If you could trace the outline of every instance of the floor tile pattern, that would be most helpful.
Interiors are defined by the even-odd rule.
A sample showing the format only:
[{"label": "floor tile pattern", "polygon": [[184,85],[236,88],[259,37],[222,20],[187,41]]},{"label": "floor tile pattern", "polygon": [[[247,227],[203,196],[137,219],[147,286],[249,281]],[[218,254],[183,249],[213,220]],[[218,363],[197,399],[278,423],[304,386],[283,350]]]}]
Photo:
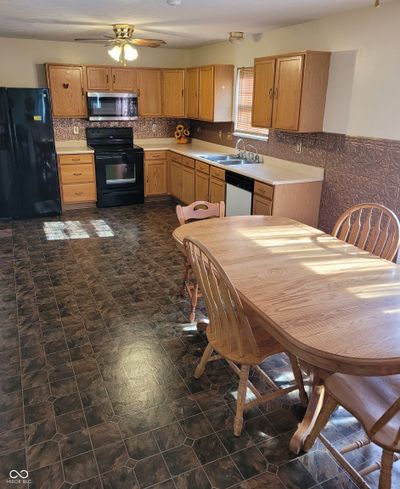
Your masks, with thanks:
[{"label": "floor tile pattern", "polygon": [[[0,487],[5,487],[11,470],[28,470],[31,489],[310,489],[354,489],[354,485],[319,444],[309,453],[296,458],[288,449],[288,442],[302,412],[295,393],[279,402],[247,412],[243,435],[238,439],[231,435],[237,379],[222,361],[209,364],[203,377],[197,381],[191,376],[205,346],[205,335],[197,333],[195,326],[187,323],[188,303],[178,295],[182,272],[182,259],[171,237],[176,221],[173,206],[167,202],[155,202],[132,207],[70,211],[61,217],[0,224]],[[325,432],[339,446],[361,428],[345,411],[339,411]],[[287,383],[290,375],[287,359],[282,356],[270,359],[263,367],[281,384]],[[379,450],[366,447],[353,456],[352,464],[362,466],[379,455]]]}]

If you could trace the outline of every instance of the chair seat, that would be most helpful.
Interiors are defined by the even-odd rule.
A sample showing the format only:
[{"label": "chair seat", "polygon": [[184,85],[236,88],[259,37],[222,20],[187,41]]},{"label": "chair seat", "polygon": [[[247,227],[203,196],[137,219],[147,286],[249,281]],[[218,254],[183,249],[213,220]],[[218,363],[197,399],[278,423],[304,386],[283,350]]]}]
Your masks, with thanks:
[{"label": "chair seat", "polygon": [[213,349],[225,358],[239,364],[250,365],[259,365],[269,356],[284,352],[284,347],[271,336],[268,333],[261,325],[255,324],[250,324],[254,338],[259,350],[259,354],[257,355],[250,353],[246,353],[242,356],[239,355],[239,350],[236,348],[229,349],[229,345],[219,342],[216,338],[210,331],[211,328],[209,324],[206,331],[207,338]]},{"label": "chair seat", "polygon": [[339,374],[335,374],[326,379],[325,386],[330,395],[336,399],[343,407],[359,420],[370,439],[375,443],[383,448],[395,451],[400,451],[400,443],[394,443],[400,427],[400,411],[380,430],[375,435],[371,436],[368,434],[375,423],[389,408],[400,397],[400,375],[393,375],[381,377],[365,377]]}]

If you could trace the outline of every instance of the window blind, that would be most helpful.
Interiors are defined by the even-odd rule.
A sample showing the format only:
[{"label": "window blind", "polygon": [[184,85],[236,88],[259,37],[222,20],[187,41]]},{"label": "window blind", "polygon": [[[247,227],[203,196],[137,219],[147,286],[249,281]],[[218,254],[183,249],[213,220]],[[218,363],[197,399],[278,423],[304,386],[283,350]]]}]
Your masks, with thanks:
[{"label": "window blind", "polygon": [[236,105],[235,132],[238,132],[251,135],[268,136],[268,129],[262,128],[256,128],[251,125],[252,117],[253,87],[254,73],[254,69],[250,67],[238,68]]}]

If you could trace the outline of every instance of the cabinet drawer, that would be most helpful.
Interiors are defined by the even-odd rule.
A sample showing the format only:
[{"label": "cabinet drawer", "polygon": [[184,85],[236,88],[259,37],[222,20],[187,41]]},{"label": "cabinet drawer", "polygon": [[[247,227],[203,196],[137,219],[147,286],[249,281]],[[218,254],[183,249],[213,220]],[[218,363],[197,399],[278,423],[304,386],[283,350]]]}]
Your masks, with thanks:
[{"label": "cabinet drawer", "polygon": [[271,200],[273,199],[273,186],[256,181],[255,180],[254,189],[254,193],[262,196]]},{"label": "cabinet drawer", "polygon": [[85,153],[87,154],[77,154],[59,155],[59,161],[61,165],[66,164],[87,163],[93,163],[93,154],[89,153]]},{"label": "cabinet drawer", "polygon": [[66,203],[91,202],[96,201],[96,187],[95,183],[79,183],[77,184],[70,184],[62,185],[63,202]]},{"label": "cabinet drawer", "polygon": [[190,158],[183,156],[182,159],[182,163],[185,167],[192,168],[194,169],[195,165],[195,161],[191,158]]},{"label": "cabinet drawer", "polygon": [[179,154],[172,152],[170,152],[169,157],[170,160],[180,164],[182,163],[182,160],[183,156]]},{"label": "cabinet drawer", "polygon": [[200,161],[196,161],[195,166],[196,164],[196,170],[206,174],[209,174],[210,170],[210,166],[209,165],[205,163]]},{"label": "cabinet drawer", "polygon": [[145,151],[145,153],[144,155],[146,160],[165,160],[166,158],[166,152],[164,151]]},{"label": "cabinet drawer", "polygon": [[216,178],[223,180],[225,180],[225,170],[222,169],[217,167],[211,166],[210,169],[210,175]]},{"label": "cabinet drawer", "polygon": [[95,180],[94,168],[92,164],[84,164],[76,165],[78,164],[62,165],[60,166],[61,180],[63,184],[77,183],[88,182],[94,182]]}]

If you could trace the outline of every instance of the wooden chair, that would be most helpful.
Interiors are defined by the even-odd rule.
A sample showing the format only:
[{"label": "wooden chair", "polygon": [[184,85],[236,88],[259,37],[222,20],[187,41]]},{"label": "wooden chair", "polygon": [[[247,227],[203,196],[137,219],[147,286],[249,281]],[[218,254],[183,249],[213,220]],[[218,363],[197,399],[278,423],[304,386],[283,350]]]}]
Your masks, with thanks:
[{"label": "wooden chair", "polygon": [[384,206],[379,204],[360,204],[352,207],[343,213],[335,224],[332,235],[343,241],[350,243],[375,255],[388,260],[393,260],[399,248],[400,242],[400,225],[397,216],[390,210]]},{"label": "wooden chair", "polygon": [[[212,203],[205,201],[197,201],[183,208],[180,204],[176,206],[176,212],[179,223],[182,225],[192,221],[212,218],[217,217],[224,217],[225,213],[225,203],[222,201],[218,203]],[[198,300],[201,295],[198,285],[192,274],[190,264],[185,257],[184,270],[184,275],[182,289],[182,296],[186,292],[191,302],[191,309],[189,317],[189,321],[194,322],[196,310]]]},{"label": "wooden chair", "polygon": [[[307,439],[303,449],[307,450],[311,448],[318,435],[342,466],[349,471],[360,487],[370,488],[363,477],[381,468],[379,484],[379,489],[391,489],[391,475],[393,462],[399,460],[400,444],[400,375],[394,375],[382,377],[366,377],[338,374],[334,374],[325,381],[325,397],[322,409],[314,427]],[[357,418],[365,430],[367,437],[356,441],[338,451],[320,433],[327,423],[339,403],[356,418]],[[370,444],[371,442],[383,448],[381,462],[376,462],[358,472],[343,458],[344,454]]]},{"label": "wooden chair", "polygon": [[[239,375],[236,414],[234,421],[234,435],[239,437],[243,424],[243,410],[262,403],[266,403],[299,388],[301,400],[305,403],[309,402],[304,388],[302,376],[297,359],[289,354],[296,385],[280,389],[274,382],[259,366],[267,357],[284,351],[283,347],[267,333],[261,324],[251,323],[238,294],[228,277],[216,259],[205,246],[195,239],[187,238],[184,241],[185,252],[198,282],[203,293],[209,317],[209,323],[206,330],[207,337],[209,342],[197,367],[194,375],[197,379],[203,374],[207,362],[224,358],[235,372]],[[262,395],[249,380],[249,367],[253,367],[273,391]],[[247,387],[254,395],[256,399],[246,402]]]}]

